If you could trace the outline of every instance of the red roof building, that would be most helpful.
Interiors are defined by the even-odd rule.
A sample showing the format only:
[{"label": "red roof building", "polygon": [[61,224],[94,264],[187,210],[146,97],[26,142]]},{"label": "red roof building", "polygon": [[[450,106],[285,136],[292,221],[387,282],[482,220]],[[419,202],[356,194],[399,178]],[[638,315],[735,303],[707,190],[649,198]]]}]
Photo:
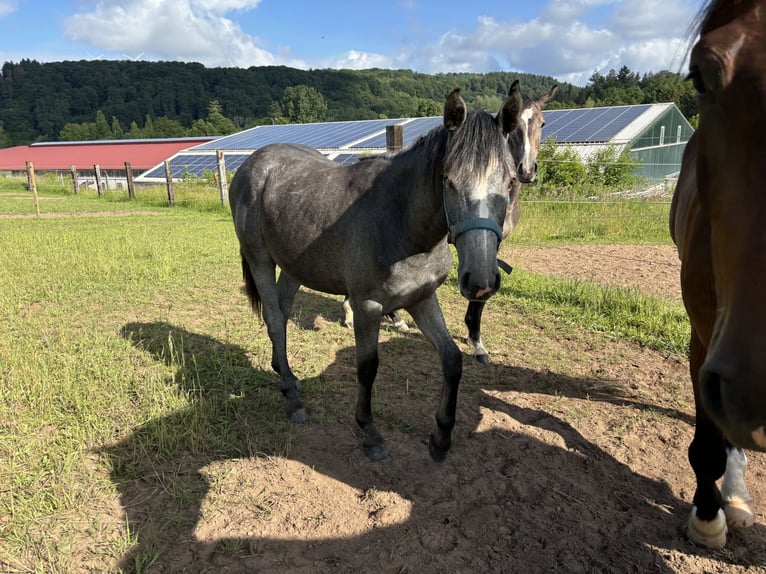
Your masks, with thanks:
[{"label": "red roof building", "polygon": [[80,172],[93,171],[96,164],[103,170],[125,172],[125,162],[130,162],[132,171],[140,172],[156,166],[180,151],[217,138],[212,136],[158,139],[89,141],[85,142],[64,142],[42,143],[0,149],[0,172],[26,172],[26,162],[31,161],[36,171],[69,171],[72,164]]}]

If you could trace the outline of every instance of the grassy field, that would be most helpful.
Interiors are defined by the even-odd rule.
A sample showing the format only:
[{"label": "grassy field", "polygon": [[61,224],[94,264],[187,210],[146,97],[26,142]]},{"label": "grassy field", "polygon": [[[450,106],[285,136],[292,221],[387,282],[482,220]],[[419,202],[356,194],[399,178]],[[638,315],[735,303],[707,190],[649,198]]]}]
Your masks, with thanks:
[{"label": "grassy field", "polygon": [[[34,214],[33,203],[21,180],[0,180],[0,278],[0,571],[53,573],[106,570],[136,544],[135,533],[114,518],[119,481],[131,476],[131,461],[182,451],[189,457],[274,455],[288,454],[293,436],[269,368],[270,346],[260,323],[251,315],[242,292],[238,249],[227,207],[222,207],[213,188],[178,186],[175,208],[167,208],[163,190],[140,191],[138,200],[129,202],[125,193],[109,192],[101,199],[90,189],[76,196],[55,180],[40,182],[41,212],[59,217],[30,218],[8,217]],[[647,297],[635,291],[554,279],[518,270],[491,303],[516,315],[571,331],[573,337],[610,337],[634,340],[645,346],[680,355],[687,349],[688,324],[679,303]],[[512,238],[518,244],[541,245],[579,242],[668,244],[667,205],[635,202],[559,204],[542,202],[525,204],[522,223]],[[336,346],[350,344],[354,337],[341,325],[340,299],[302,292],[297,301],[294,322],[305,328],[291,330],[291,358],[300,368],[300,377],[320,377]],[[458,295],[453,275],[439,292],[451,330],[461,334],[465,304]],[[273,416],[253,419],[244,402],[231,399],[246,395],[257,398]],[[160,549],[144,546],[133,567],[139,572],[151,565]],[[181,500],[190,493],[173,492]],[[220,381],[219,387],[199,382]]]}]

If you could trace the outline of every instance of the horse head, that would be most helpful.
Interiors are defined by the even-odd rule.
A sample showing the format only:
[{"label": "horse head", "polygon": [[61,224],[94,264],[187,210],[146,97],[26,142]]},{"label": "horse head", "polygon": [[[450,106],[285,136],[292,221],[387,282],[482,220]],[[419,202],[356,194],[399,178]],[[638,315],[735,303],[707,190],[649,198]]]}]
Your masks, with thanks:
[{"label": "horse head", "polygon": [[[515,130],[510,134],[511,148],[514,158],[519,181],[523,183],[530,183],[535,180],[538,172],[537,157],[542,138],[542,132],[545,122],[543,110],[555,94],[559,85],[555,85],[547,92],[535,99],[525,99],[523,103],[519,122]],[[518,79],[514,83],[518,83]]]},{"label": "horse head", "polygon": [[517,177],[514,161],[507,140],[519,124],[522,102],[518,82],[514,82],[504,103],[496,116],[483,111],[468,112],[458,88],[447,97],[444,112],[444,125],[448,133],[447,152],[444,160],[442,188],[445,213],[451,237],[458,254],[458,278],[461,294],[469,300],[486,300],[499,289],[501,280],[497,265],[497,253],[502,237],[502,228],[506,213],[511,186]]},{"label": "horse head", "polygon": [[694,136],[697,155],[695,176],[700,209],[707,224],[713,285],[715,301],[715,309],[710,311],[710,341],[699,375],[699,392],[703,407],[730,441],[743,447],[766,450],[766,264],[766,0],[749,0],[736,3],[714,2],[702,21],[699,38],[690,55],[690,77],[698,94],[699,127]]}]

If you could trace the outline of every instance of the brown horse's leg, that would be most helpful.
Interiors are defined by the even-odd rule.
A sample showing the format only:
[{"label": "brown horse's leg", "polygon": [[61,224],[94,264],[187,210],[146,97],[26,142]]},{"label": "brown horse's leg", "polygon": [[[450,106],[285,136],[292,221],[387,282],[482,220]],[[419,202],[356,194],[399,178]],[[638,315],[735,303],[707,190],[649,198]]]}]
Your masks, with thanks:
[{"label": "brown horse's leg", "polygon": [[363,432],[363,448],[366,456],[371,460],[376,461],[387,457],[389,452],[373,420],[371,405],[372,388],[377,372],[379,362],[378,353],[378,341],[382,311],[379,304],[371,302],[364,302],[360,309],[356,309],[354,323],[358,392],[355,416],[356,421]]},{"label": "brown horse's leg", "polygon": [[437,428],[432,432],[429,443],[429,452],[434,461],[440,462],[444,460],[451,446],[451,437],[455,422],[457,400],[459,385],[462,374],[462,354],[453,340],[446,326],[435,292],[430,297],[407,309],[413,317],[421,331],[434,346],[439,354],[443,368],[444,380],[440,402],[436,414]]},{"label": "brown horse's leg", "polygon": [[710,547],[720,547],[725,545],[727,528],[725,516],[722,507],[722,496],[715,482],[725,473],[727,455],[723,435],[703,409],[699,389],[699,371],[705,357],[705,347],[693,328],[690,344],[690,368],[694,390],[696,420],[694,437],[689,447],[688,454],[690,463],[695,473],[697,485],[693,500],[694,506],[687,525],[687,534],[693,542]]}]

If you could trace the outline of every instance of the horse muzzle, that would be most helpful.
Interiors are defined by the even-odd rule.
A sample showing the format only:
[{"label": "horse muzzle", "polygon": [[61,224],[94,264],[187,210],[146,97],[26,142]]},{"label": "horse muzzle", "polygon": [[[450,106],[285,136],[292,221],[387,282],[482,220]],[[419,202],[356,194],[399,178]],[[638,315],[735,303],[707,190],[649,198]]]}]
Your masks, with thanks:
[{"label": "horse muzzle", "polygon": [[536,178],[538,171],[538,165],[535,161],[530,168],[525,168],[524,164],[520,163],[517,167],[517,176],[518,180],[522,183],[532,183]]},{"label": "horse muzzle", "polygon": [[461,234],[455,243],[458,256],[458,282],[461,294],[465,298],[471,301],[485,301],[500,289],[501,283],[501,277],[498,266],[497,253],[499,242],[494,231],[490,230],[475,229],[470,233]]},{"label": "horse muzzle", "polygon": [[728,440],[737,447],[766,452],[766,384],[766,373],[757,373],[750,369],[738,369],[714,357],[708,357],[700,371],[700,395],[703,408]]}]

